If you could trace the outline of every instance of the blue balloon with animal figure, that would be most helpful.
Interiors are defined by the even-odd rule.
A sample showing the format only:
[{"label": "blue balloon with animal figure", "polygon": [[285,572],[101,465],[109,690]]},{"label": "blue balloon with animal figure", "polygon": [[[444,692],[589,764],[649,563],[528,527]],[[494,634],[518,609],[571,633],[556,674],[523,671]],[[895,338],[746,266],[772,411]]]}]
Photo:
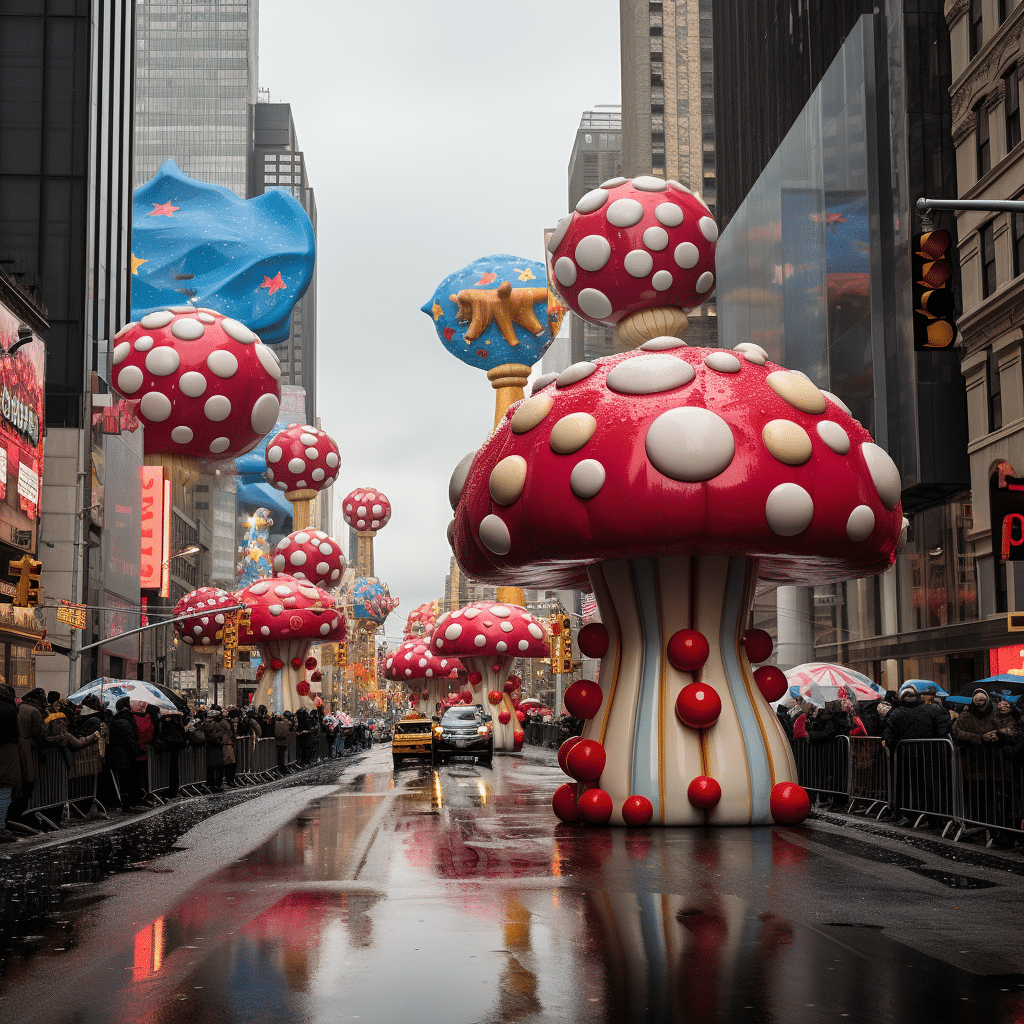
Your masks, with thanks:
[{"label": "blue balloon with animal figure", "polygon": [[359,624],[373,628],[383,624],[387,617],[399,604],[399,600],[391,596],[387,584],[375,577],[361,577],[354,580],[351,587],[351,601],[354,619]]},{"label": "blue balloon with animal figure", "polygon": [[165,162],[154,177],[134,191],[131,267],[131,317],[136,321],[150,311],[183,306],[205,307],[242,322],[270,345],[287,340],[292,310],[312,280],[315,257],[315,239],[312,224],[299,202],[288,192],[276,188],[246,201],[225,187],[199,181],[184,174],[171,159]]},{"label": "blue balloon with animal figure", "polygon": [[270,550],[269,543],[270,527],[275,524],[268,508],[262,507],[257,509],[246,519],[243,540],[239,550],[240,556],[238,575],[238,589],[245,588],[260,579],[273,576],[273,569],[270,559]]}]

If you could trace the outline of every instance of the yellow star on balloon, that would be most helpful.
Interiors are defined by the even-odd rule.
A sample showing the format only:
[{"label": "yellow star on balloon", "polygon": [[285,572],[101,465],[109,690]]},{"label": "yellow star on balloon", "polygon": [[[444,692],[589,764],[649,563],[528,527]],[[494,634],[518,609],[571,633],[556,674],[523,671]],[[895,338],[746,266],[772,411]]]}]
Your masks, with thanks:
[{"label": "yellow star on balloon", "polygon": [[519,280],[524,281],[534,280],[535,276],[529,268],[526,268],[518,272]]},{"label": "yellow star on balloon", "polygon": [[131,261],[131,274],[137,276],[139,267],[149,261],[136,257],[133,252],[130,257]]},{"label": "yellow star on balloon", "polygon": [[437,322],[443,315],[443,310],[437,301],[434,301],[432,308],[432,313],[433,319]]}]

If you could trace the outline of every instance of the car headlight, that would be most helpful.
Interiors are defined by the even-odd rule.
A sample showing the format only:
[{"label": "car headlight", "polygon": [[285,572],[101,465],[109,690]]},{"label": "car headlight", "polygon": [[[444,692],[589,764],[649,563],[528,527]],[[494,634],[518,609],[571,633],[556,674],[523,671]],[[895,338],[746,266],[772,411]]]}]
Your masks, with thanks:
[{"label": "car headlight", "polygon": [[443,730],[440,726],[436,726],[433,731],[434,735],[439,737],[443,735]]},{"label": "car headlight", "polygon": [[477,731],[479,735],[487,735],[489,731],[487,726],[480,726]]}]

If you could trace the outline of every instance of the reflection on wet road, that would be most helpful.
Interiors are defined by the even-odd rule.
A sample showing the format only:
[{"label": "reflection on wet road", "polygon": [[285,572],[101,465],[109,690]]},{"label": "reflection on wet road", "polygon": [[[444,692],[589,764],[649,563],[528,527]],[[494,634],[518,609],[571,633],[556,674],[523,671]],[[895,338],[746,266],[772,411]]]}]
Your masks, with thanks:
[{"label": "reflection on wet road", "polygon": [[[393,776],[386,747],[263,843],[193,887],[183,882],[158,917],[124,922],[121,946],[90,957],[90,929],[100,928],[103,905],[82,912],[75,955],[50,951],[0,989],[0,1017],[14,1006],[38,1006],[39,1018],[57,1022],[141,1021],[150,1024],[321,1021],[661,1021],[1012,1021],[1024,1019],[1021,977],[981,975],[890,937],[890,923],[924,901],[985,899],[985,895],[950,891],[907,865],[880,868],[851,849],[816,847],[810,830],[605,831],[555,825],[548,798],[560,780],[558,768],[529,757],[496,759],[494,771],[456,762],[438,771],[410,766]],[[56,1005],[37,999],[42,977],[64,988]],[[819,895],[837,878],[831,902]]]}]

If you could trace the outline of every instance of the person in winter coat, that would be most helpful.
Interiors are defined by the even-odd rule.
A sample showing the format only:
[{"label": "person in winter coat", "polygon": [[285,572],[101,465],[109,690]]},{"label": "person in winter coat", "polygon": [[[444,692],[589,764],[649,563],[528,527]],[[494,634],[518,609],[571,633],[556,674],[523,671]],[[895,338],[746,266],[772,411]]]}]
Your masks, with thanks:
[{"label": "person in winter coat", "polygon": [[107,764],[117,776],[122,813],[128,814],[135,805],[141,803],[144,796],[143,774],[145,769],[145,750],[140,742],[136,717],[132,712],[130,697],[120,697],[115,706],[115,714],[110,724],[110,739],[107,746]]},{"label": "person in winter coat", "polygon": [[183,714],[178,711],[166,713],[161,720],[160,727],[160,736],[168,757],[169,773],[168,796],[172,798],[178,797],[180,782],[180,753],[187,743]]},{"label": "person in winter coat", "polygon": [[27,808],[35,787],[37,758],[40,750],[58,746],[61,738],[49,735],[45,722],[45,712],[46,707],[45,692],[38,687],[26,693],[18,707],[19,746],[21,781],[21,795],[12,801],[8,814],[9,819],[19,819]]},{"label": "person in winter coat", "polygon": [[859,716],[868,736],[877,737],[881,736],[883,729],[883,722],[879,712],[880,701],[863,702],[859,708]]},{"label": "person in winter coat", "polygon": [[202,728],[206,737],[207,783],[214,791],[223,792],[224,770],[228,749],[230,749],[230,760],[234,762],[233,735],[230,726],[223,716],[221,706],[215,705],[210,709],[210,713],[203,721]]},{"label": "person in winter coat", "polygon": [[286,761],[287,756],[288,738],[293,731],[293,726],[290,712],[285,712],[284,716],[275,720],[273,728],[273,733],[277,748],[278,768],[281,775],[287,774]]},{"label": "person in winter coat", "polygon": [[7,814],[12,801],[21,791],[21,777],[19,743],[18,713],[14,688],[6,684],[0,684],[0,841],[14,841],[14,837],[6,829]]},{"label": "person in winter coat", "polygon": [[987,691],[982,688],[977,688],[973,691],[971,703],[959,717],[952,731],[955,742],[963,748],[980,748],[999,742],[999,736],[996,725],[996,709]]},{"label": "person in winter coat", "polygon": [[794,738],[793,724],[793,720],[790,714],[790,709],[780,704],[776,709],[776,716],[788,740],[792,743]]}]

